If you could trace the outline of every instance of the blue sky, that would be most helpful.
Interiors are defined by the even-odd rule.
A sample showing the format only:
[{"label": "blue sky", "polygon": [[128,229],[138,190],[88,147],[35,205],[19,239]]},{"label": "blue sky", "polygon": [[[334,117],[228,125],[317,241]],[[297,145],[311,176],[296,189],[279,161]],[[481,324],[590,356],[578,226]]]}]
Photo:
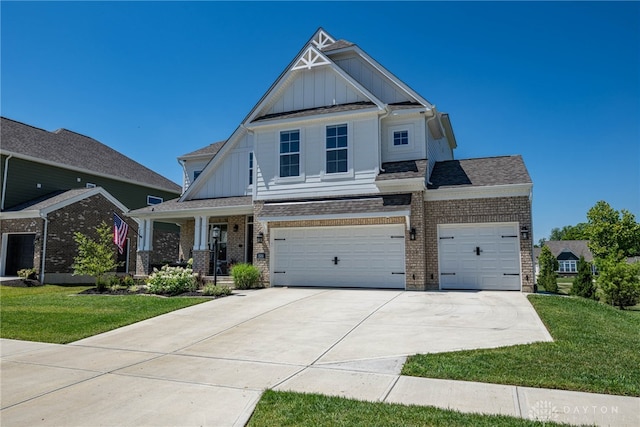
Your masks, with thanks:
[{"label": "blue sky", "polygon": [[437,107],[450,114],[458,143],[457,159],[522,153],[534,183],[534,240],[547,236],[552,228],[586,221],[586,211],[599,200],[607,200],[615,209],[628,209],[640,219],[640,2],[469,2],[262,2],[258,3],[218,2],[1,2],[1,87],[0,110],[3,116],[51,131],[63,127],[92,137],[181,184],[181,171],[175,157],[228,137],[319,26],[334,36],[354,42]]}]

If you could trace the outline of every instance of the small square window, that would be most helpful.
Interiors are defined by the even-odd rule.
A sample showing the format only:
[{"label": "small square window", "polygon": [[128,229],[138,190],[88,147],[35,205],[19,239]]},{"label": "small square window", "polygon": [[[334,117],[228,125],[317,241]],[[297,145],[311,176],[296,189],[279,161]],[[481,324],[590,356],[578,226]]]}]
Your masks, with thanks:
[{"label": "small square window", "polygon": [[408,131],[406,130],[403,130],[399,131],[394,131],[393,134],[393,145],[395,146],[399,146],[408,145],[409,143]]}]

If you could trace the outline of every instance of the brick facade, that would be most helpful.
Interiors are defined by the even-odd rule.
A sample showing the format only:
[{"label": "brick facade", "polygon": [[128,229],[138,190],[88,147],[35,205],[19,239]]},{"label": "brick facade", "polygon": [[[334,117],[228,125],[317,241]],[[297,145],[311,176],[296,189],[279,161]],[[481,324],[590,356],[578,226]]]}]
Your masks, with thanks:
[{"label": "brick facade", "polygon": [[36,269],[38,276],[41,271],[41,258],[43,243],[42,236],[44,225],[44,220],[40,218],[26,218],[24,219],[2,219],[0,222],[0,236],[4,236],[5,233],[31,233],[35,234],[34,249],[34,254],[33,267]]},{"label": "brick facade", "polygon": [[[431,201],[425,202],[425,249],[427,278],[426,283],[426,290],[439,290],[438,251],[438,243],[437,232],[438,224],[464,224],[479,223],[512,222],[518,223],[518,228],[525,226],[532,231],[531,204],[529,197],[512,197],[439,201]],[[530,237],[528,240],[520,240],[522,291],[533,292],[534,286],[533,259],[533,244]]]},{"label": "brick facade", "polygon": [[157,263],[172,262],[178,261],[180,258],[180,250],[179,252],[181,235],[180,233],[171,231],[154,229],[153,234],[153,249],[150,261],[153,264]]}]

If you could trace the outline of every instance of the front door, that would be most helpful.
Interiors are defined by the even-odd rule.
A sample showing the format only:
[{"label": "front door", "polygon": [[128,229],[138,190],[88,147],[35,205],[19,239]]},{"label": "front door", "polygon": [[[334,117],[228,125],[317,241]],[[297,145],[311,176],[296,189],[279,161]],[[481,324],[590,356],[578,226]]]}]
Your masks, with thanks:
[{"label": "front door", "polygon": [[227,229],[228,228],[226,223],[222,224],[214,224],[209,225],[209,238],[210,260],[209,275],[213,275],[214,271],[215,255],[214,247],[213,228],[218,226],[220,232],[217,244],[217,275],[228,275],[227,262],[227,238],[228,234]]},{"label": "front door", "polygon": [[9,234],[7,241],[7,249],[5,275],[8,276],[16,276],[19,270],[24,269],[34,268],[34,258],[35,234]]}]

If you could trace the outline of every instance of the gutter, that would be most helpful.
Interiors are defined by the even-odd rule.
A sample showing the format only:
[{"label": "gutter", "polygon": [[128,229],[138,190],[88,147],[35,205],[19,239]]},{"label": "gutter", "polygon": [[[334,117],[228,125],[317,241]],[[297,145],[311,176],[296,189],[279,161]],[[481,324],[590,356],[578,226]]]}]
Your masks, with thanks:
[{"label": "gutter", "polygon": [[2,193],[0,205],[0,210],[4,210],[5,201],[8,171],[8,165],[9,161],[13,156],[13,154],[9,154],[5,160],[3,179],[2,189]]}]

